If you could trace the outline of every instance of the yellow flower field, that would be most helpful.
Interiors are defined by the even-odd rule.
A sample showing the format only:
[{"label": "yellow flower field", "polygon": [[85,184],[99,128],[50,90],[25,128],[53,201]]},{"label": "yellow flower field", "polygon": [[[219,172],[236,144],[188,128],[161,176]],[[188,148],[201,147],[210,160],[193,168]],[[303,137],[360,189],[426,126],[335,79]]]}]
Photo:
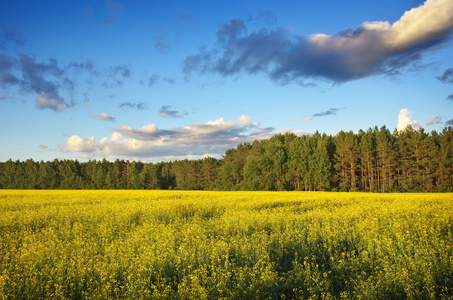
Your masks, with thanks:
[{"label": "yellow flower field", "polygon": [[0,190],[0,298],[5,299],[308,299],[313,298],[336,299],[387,299],[391,298],[426,299],[448,299],[453,297],[453,197],[449,194],[382,194],[303,192],[205,192],[183,191],[46,191]]}]

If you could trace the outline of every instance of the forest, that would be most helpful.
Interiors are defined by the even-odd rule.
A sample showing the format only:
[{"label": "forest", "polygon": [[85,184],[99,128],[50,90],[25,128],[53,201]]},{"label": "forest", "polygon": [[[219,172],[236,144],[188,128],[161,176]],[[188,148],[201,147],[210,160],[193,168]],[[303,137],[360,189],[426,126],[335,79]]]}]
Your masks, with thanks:
[{"label": "forest", "polygon": [[371,128],[366,131],[361,130],[355,133],[342,131],[333,136],[317,133],[299,137],[290,133],[275,135],[269,139],[242,143],[231,149],[227,150],[220,160],[210,157],[197,160],[184,160],[154,163],[124,160],[109,161],[105,159],[82,162],[71,160],[36,161],[29,159],[22,162],[9,160],[0,164],[0,188],[5,189],[144,189],[217,190],[232,191],[236,190],[299,191],[353,191],[376,192],[453,192],[453,127],[446,127],[440,132],[434,131],[427,133],[423,128],[415,129],[409,125],[405,130],[392,132],[384,126]]}]

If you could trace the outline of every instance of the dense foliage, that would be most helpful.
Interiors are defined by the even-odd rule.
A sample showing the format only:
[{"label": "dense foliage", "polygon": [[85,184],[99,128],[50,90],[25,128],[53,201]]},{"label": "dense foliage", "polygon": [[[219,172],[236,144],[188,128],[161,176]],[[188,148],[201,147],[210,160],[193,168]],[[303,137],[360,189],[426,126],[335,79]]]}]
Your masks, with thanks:
[{"label": "dense foliage", "polygon": [[160,191],[0,191],[0,299],[453,299],[453,199],[447,194],[427,194],[312,193]]},{"label": "dense foliage", "polygon": [[453,191],[453,127],[447,127],[440,133],[434,131],[428,134],[421,128],[417,130],[409,126],[405,130],[390,132],[386,127],[370,129],[356,133],[341,131],[333,137],[317,133],[310,136],[297,137],[293,134],[278,134],[269,139],[240,144],[235,148],[227,150],[222,159],[207,158],[200,160],[185,160],[170,162],[152,163],[118,160],[111,162],[105,160],[92,160],[83,163],[71,160],[56,160],[49,162],[36,162],[30,159],[23,162],[10,160],[0,164],[0,188],[9,189],[168,189],[191,190],[260,190],[349,191],[390,192],[440,192]]}]

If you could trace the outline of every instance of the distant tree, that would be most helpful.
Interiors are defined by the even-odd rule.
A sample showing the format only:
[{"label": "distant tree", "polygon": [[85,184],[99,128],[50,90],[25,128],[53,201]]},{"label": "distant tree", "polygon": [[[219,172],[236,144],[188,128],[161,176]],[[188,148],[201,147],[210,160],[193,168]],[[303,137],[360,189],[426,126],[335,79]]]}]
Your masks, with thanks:
[{"label": "distant tree", "polygon": [[358,139],[356,135],[351,131],[347,133],[341,130],[334,138],[335,147],[336,151],[335,156],[335,168],[337,172],[337,180],[340,190],[345,191],[356,191],[358,183],[358,177],[356,173],[359,167],[358,162],[358,156],[359,152],[358,143]]},{"label": "distant tree", "polygon": [[161,185],[161,189],[175,189],[176,185],[176,177],[173,168],[174,163],[172,161],[165,163],[161,163],[161,179],[162,177]]},{"label": "distant tree", "polygon": [[369,128],[366,133],[360,132],[360,163],[361,191],[367,191],[372,192],[376,191],[376,178],[377,174],[376,165],[376,138],[377,126],[373,129]]},{"label": "distant tree", "polygon": [[443,129],[442,133],[439,135],[438,140],[439,148],[438,167],[436,172],[437,182],[437,186],[439,191],[447,192],[453,192],[453,128],[450,126]]},{"label": "distant tree", "polygon": [[303,136],[293,140],[289,146],[288,157],[289,155],[288,164],[288,168],[287,179],[290,183],[290,186],[293,186],[297,190],[306,190],[306,186],[304,184],[304,177],[308,175],[308,157],[310,156],[309,137],[307,136]]},{"label": "distant tree", "polygon": [[57,169],[61,178],[60,189],[80,189],[83,187],[82,180],[80,172],[80,166],[78,161],[68,160],[63,160],[58,163]]},{"label": "distant tree", "polygon": [[329,149],[333,146],[331,146],[332,141],[330,137],[325,134],[321,135],[316,133],[312,138],[314,139],[316,147],[313,151],[313,157],[311,160],[314,167],[313,171],[314,175],[313,178],[314,186],[313,190],[318,190],[326,191],[330,190],[330,171],[332,167],[331,164],[331,158],[329,153]]},{"label": "distant tree", "polygon": [[200,187],[204,190],[210,190],[213,186],[218,175],[219,170],[220,166],[220,161],[217,159],[210,157],[205,157],[201,162],[201,180],[202,186]]},{"label": "distant tree", "polygon": [[[222,162],[222,166],[219,172],[219,176],[214,186],[215,189],[222,190],[239,190],[241,183],[244,179],[244,169],[247,162],[247,158],[252,150],[252,145],[248,143],[242,143],[237,146],[237,148],[228,149],[223,157]],[[258,142],[254,143],[253,147],[255,150],[260,147]]]},{"label": "distant tree", "polygon": [[17,166],[18,162],[13,162],[10,158],[9,160],[2,164],[1,183],[2,188],[9,189],[14,189],[18,188],[15,181],[16,175]]},{"label": "distant tree", "polygon": [[392,191],[394,183],[394,169],[395,165],[394,150],[394,143],[393,138],[389,130],[384,126],[376,133],[376,166],[378,189],[381,192],[387,192]]},{"label": "distant tree", "polygon": [[57,189],[59,186],[59,175],[53,163],[48,161],[46,162],[41,161],[39,164],[38,176],[38,185],[40,189]]}]

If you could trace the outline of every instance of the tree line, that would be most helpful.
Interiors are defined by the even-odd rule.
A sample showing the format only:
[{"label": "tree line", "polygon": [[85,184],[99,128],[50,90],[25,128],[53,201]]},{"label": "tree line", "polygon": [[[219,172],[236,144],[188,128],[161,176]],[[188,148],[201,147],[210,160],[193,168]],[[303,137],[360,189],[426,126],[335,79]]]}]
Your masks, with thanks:
[{"label": "tree line", "polygon": [[227,150],[221,160],[210,157],[197,160],[184,160],[155,163],[144,163],[140,161],[116,160],[112,162],[105,160],[91,160],[84,162],[73,160],[34,161],[29,159],[22,162],[9,160],[0,164],[0,188],[7,189],[157,189],[212,190],[335,191],[397,192],[453,192],[453,130],[451,126],[445,128],[440,132],[426,133],[423,128],[417,129],[409,126],[404,130],[391,132],[384,126],[371,128],[366,131],[361,130],[357,133],[341,131],[334,136],[318,133],[308,136],[299,137],[291,133],[281,134],[259,141],[241,143],[237,147]]}]

